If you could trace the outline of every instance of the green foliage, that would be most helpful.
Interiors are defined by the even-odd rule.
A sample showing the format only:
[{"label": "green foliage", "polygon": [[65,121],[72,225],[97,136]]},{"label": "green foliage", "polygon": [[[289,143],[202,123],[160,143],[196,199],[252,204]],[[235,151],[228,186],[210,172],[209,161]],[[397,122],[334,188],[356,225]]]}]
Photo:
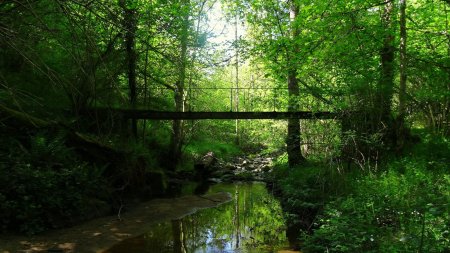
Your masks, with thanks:
[{"label": "green foliage", "polygon": [[325,205],[324,210],[315,222],[316,229],[313,234],[304,233],[302,237],[305,252],[414,252],[442,252],[450,247],[449,229],[450,205],[450,177],[448,173],[450,146],[448,141],[434,137],[433,141],[426,141],[411,150],[411,154],[403,158],[394,160],[390,162],[386,171],[380,174],[369,174],[359,178],[354,178],[354,186],[350,195],[337,197]]},{"label": "green foliage", "polygon": [[[124,155],[122,159],[118,160],[119,164],[114,164],[108,179],[110,183],[116,186],[116,189],[121,189],[119,195],[121,196],[124,191],[128,193],[134,194],[144,199],[148,199],[149,197],[160,196],[165,193],[167,186],[167,179],[163,169],[167,162],[171,162],[167,158],[168,141],[161,139],[161,136],[150,136],[145,142],[136,140],[132,138],[122,139],[117,139],[112,142],[112,146],[119,152]],[[161,128],[154,134],[165,134],[165,129]]]},{"label": "green foliage", "polygon": [[241,153],[241,149],[234,144],[211,139],[205,139],[203,140],[196,140],[189,143],[186,147],[186,152],[196,157],[204,155],[208,152],[212,151],[217,157],[222,158],[229,158],[237,155]]},{"label": "green foliage", "polygon": [[2,200],[0,204],[2,225],[2,229],[9,229],[18,228],[21,232],[32,233],[37,233],[49,228],[55,228],[74,223],[74,219],[82,219],[90,216],[92,211],[91,199],[96,197],[103,197],[106,186],[105,182],[99,177],[99,169],[90,167],[82,164],[63,168],[57,171],[51,168],[37,168],[33,167],[29,164],[19,164],[12,168],[0,166],[0,179],[1,185],[0,197]]},{"label": "green foliage", "polygon": [[[395,45],[399,44],[396,23],[396,13],[392,13],[392,29],[384,29],[383,6],[375,1],[276,1],[270,0],[220,1],[232,19],[237,15],[246,28],[246,33],[230,47],[220,50],[209,41],[212,17],[206,13],[217,1],[69,1],[63,4],[59,1],[43,0],[39,1],[10,1],[0,4],[0,99],[32,114],[39,114],[69,122],[77,121],[71,127],[82,129],[95,125],[104,136],[113,134],[99,129],[127,129],[128,122],[117,117],[94,118],[88,109],[92,106],[127,108],[129,93],[124,65],[127,57],[123,44],[124,26],[128,9],[135,11],[136,31],[135,35],[137,106],[144,109],[173,110],[175,93],[184,92],[186,110],[199,111],[252,111],[286,111],[289,99],[286,80],[289,70],[295,70],[301,94],[296,101],[302,111],[335,111],[341,109],[363,111],[363,117],[354,119],[346,137],[341,140],[339,124],[321,121],[302,123],[302,150],[307,158],[325,159],[329,161],[338,156],[342,144],[346,146],[362,168],[378,157],[378,149],[386,149],[385,134],[392,127],[371,114],[383,106],[389,108],[387,114],[395,115],[396,97],[390,102],[398,74],[394,66],[391,87],[379,87],[383,80],[383,45],[391,34]],[[276,177],[286,200],[282,203],[298,222],[307,217],[305,227],[320,226],[313,235],[305,235],[306,247],[318,242],[313,250],[355,251],[384,250],[437,250],[443,245],[440,220],[447,211],[443,211],[441,197],[448,189],[448,140],[431,141],[435,136],[430,136],[406,158],[389,162],[384,174],[348,175],[326,164],[310,164],[289,170],[280,160]],[[101,168],[90,168],[64,145],[64,133],[33,133],[18,128],[18,137],[1,136],[0,152],[2,225],[8,227],[29,225],[20,229],[33,232],[47,226],[57,226],[42,209],[48,205],[59,216],[67,218],[82,214],[85,198],[106,189],[90,190],[91,185],[101,185]],[[448,4],[444,1],[415,0],[408,4],[407,124],[427,126],[443,135],[449,135]],[[167,156],[171,132],[169,122],[140,124],[145,131],[145,142],[116,143],[118,148],[127,151],[126,163],[117,177],[137,182],[150,170],[162,174],[156,160]],[[242,151],[233,144],[237,121],[197,122],[185,123],[186,153],[192,158],[212,151],[221,158],[237,155]],[[279,121],[239,122],[237,134],[241,145],[248,150],[254,147],[268,147],[267,153],[284,147],[286,123]],[[229,61],[239,54],[239,76]],[[298,7],[297,17],[290,20],[291,5]],[[312,219],[324,208],[322,219],[314,225]],[[379,225],[377,219],[392,220],[393,224]],[[187,47],[186,60],[180,50],[183,44]],[[233,91],[235,77],[241,90]],[[185,85],[184,91],[174,89],[174,85]],[[119,139],[128,138],[122,131]],[[398,65],[395,58],[388,63]],[[344,199],[343,193],[353,193]],[[325,235],[334,240],[323,239]]]},{"label": "green foliage", "polygon": [[276,187],[280,190],[283,208],[286,211],[288,220],[290,224],[300,224],[303,230],[307,230],[311,229],[314,218],[331,196],[345,192],[348,187],[346,185],[346,178],[331,166],[321,163],[312,163],[306,164],[293,168],[288,168],[286,156],[282,156],[277,162],[274,171],[274,178],[276,183]]},{"label": "green foliage", "polygon": [[100,200],[105,200],[108,196],[108,185],[102,177],[103,169],[90,166],[77,160],[75,154],[64,146],[61,137],[52,138],[44,133],[40,133],[32,138],[29,153],[25,151],[15,139],[5,137],[1,139],[10,144],[8,152],[1,150],[0,163],[0,230],[15,230],[32,234],[51,228],[61,227],[72,224],[76,221],[95,216],[95,211],[104,206]]},{"label": "green foliage", "polygon": [[137,168],[150,169],[159,169],[158,158],[159,154],[160,155],[156,149],[148,146],[141,142],[137,142],[131,139],[128,143],[122,145],[122,149],[125,153],[129,154],[126,158],[126,163],[132,170],[136,170]]},{"label": "green foliage", "polygon": [[287,129],[287,122],[283,121],[271,120],[262,120],[260,121],[245,121],[240,123],[241,130],[240,131],[240,145],[243,150],[247,150],[251,153],[258,153],[270,155],[274,153],[284,149],[285,143],[285,129]]},{"label": "green foliage", "polygon": [[64,143],[65,133],[64,131],[60,131],[50,138],[49,132],[40,132],[30,138],[29,161],[30,163],[45,164],[53,164],[57,165],[57,163],[69,163],[76,160],[76,156],[74,152],[66,147]]},{"label": "green foliage", "polygon": [[167,122],[153,121],[146,121],[144,125],[142,121],[140,121],[143,130],[145,128],[145,134],[143,142],[150,146],[152,149],[167,150],[170,144],[171,132],[170,126]]}]

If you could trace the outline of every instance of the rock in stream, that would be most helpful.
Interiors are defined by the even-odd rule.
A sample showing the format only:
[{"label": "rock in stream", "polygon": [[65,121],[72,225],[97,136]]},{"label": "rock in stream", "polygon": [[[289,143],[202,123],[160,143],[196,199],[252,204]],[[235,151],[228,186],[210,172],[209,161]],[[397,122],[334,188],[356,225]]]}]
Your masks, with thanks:
[{"label": "rock in stream", "polygon": [[266,174],[272,172],[273,161],[273,157],[264,157],[259,155],[253,158],[244,156],[242,157],[238,157],[228,162],[223,161],[219,159],[217,161],[211,169],[212,170],[211,177],[213,181],[217,181],[217,179],[221,179],[223,181],[233,181],[237,180],[252,181],[264,181]]}]

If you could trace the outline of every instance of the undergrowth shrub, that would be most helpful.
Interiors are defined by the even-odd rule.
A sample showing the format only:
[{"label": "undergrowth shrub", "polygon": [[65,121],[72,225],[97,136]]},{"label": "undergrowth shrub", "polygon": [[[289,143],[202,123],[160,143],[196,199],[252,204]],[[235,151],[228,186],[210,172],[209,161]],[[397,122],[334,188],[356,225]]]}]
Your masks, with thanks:
[{"label": "undergrowth shrub", "polygon": [[146,133],[144,142],[150,146],[150,147],[155,149],[166,150],[169,148],[170,144],[172,129],[172,125],[166,122],[154,121],[147,121],[145,129],[146,129],[145,133]]},{"label": "undergrowth shrub", "polygon": [[395,159],[389,162],[384,172],[374,174],[370,173],[353,178],[353,188],[347,196],[336,196],[324,206],[324,210],[315,220],[315,229],[313,233],[303,233],[301,237],[304,252],[446,252],[450,247],[449,225],[450,179],[448,169],[450,149],[447,141],[430,138],[409,151],[407,156]]},{"label": "undergrowth shrub", "polygon": [[159,168],[158,160],[158,156],[160,156],[159,150],[154,149],[140,142],[131,141],[125,145],[126,146],[121,148],[128,154],[126,158],[126,164],[132,168],[141,167],[144,169],[154,169]]},{"label": "undergrowth shrub", "polygon": [[70,225],[84,217],[92,216],[101,201],[108,198],[109,187],[102,177],[103,169],[91,166],[78,160],[76,154],[64,145],[63,138],[58,135],[54,136],[47,133],[39,133],[31,137],[28,149],[13,137],[1,136],[6,146],[1,147],[0,158],[0,230],[14,230],[31,234],[48,229]]},{"label": "undergrowth shrub", "polygon": [[286,156],[281,156],[275,164],[274,179],[276,183],[276,187],[281,194],[281,199],[283,207],[286,213],[289,224],[299,224],[302,230],[311,230],[316,214],[322,209],[324,204],[332,194],[336,194],[335,191],[343,191],[346,186],[345,181],[345,177],[336,170],[322,163],[316,163],[310,162],[294,168],[288,168]]}]

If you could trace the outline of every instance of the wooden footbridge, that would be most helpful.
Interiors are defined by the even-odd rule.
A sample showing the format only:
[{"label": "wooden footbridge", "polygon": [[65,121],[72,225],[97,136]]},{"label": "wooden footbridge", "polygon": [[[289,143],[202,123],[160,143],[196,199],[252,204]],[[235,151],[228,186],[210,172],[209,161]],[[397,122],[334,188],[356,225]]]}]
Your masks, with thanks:
[{"label": "wooden footbridge", "polygon": [[315,112],[307,111],[285,112],[212,112],[184,112],[162,111],[158,111],[142,109],[95,109],[98,110],[110,110],[112,112],[121,114],[124,118],[133,119],[142,119],[165,120],[194,120],[217,119],[228,119],[232,120],[239,119],[339,119],[342,113],[336,112]]},{"label": "wooden footbridge", "polygon": [[[283,92],[288,92],[286,88],[193,88],[186,91],[186,97],[188,101],[192,102],[185,112],[176,111],[147,109],[152,107],[147,98],[157,95],[157,92],[150,92],[154,94],[148,94],[148,90],[144,91],[145,96],[141,95],[144,98],[143,103],[138,105],[138,108],[96,108],[92,110],[101,113],[107,112],[117,114],[126,119],[174,120],[200,120],[215,119],[228,120],[251,119],[332,119],[341,119],[347,113],[340,111],[317,111],[311,110],[285,111],[288,105],[286,100],[282,100]],[[230,92],[229,95],[219,93],[219,97],[229,96],[229,104],[224,108],[214,108],[215,112],[209,108],[203,108],[191,105],[195,100],[192,95],[194,93],[201,94],[202,97],[217,96],[218,91]],[[303,94],[319,101],[323,105],[319,108],[330,108],[324,102],[329,102],[319,94],[309,94],[304,90]],[[164,90],[158,95],[167,94]],[[300,107],[303,109],[311,109],[306,107]],[[261,100],[264,105],[261,107]],[[207,92],[217,92],[212,94]],[[258,106],[254,105],[258,102]]]}]

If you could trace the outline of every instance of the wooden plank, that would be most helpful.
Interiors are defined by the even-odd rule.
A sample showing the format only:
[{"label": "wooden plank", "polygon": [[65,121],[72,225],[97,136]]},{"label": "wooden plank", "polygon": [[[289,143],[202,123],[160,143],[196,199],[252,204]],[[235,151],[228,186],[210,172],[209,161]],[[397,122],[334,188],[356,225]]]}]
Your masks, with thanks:
[{"label": "wooden plank", "polygon": [[184,112],[162,111],[142,110],[138,109],[134,110],[130,109],[110,109],[111,111],[123,114],[124,118],[167,120],[193,120],[216,119],[231,119],[229,120],[238,119],[287,119],[291,118],[306,119],[340,119],[340,113],[328,112],[312,112],[308,111],[288,112]]}]

